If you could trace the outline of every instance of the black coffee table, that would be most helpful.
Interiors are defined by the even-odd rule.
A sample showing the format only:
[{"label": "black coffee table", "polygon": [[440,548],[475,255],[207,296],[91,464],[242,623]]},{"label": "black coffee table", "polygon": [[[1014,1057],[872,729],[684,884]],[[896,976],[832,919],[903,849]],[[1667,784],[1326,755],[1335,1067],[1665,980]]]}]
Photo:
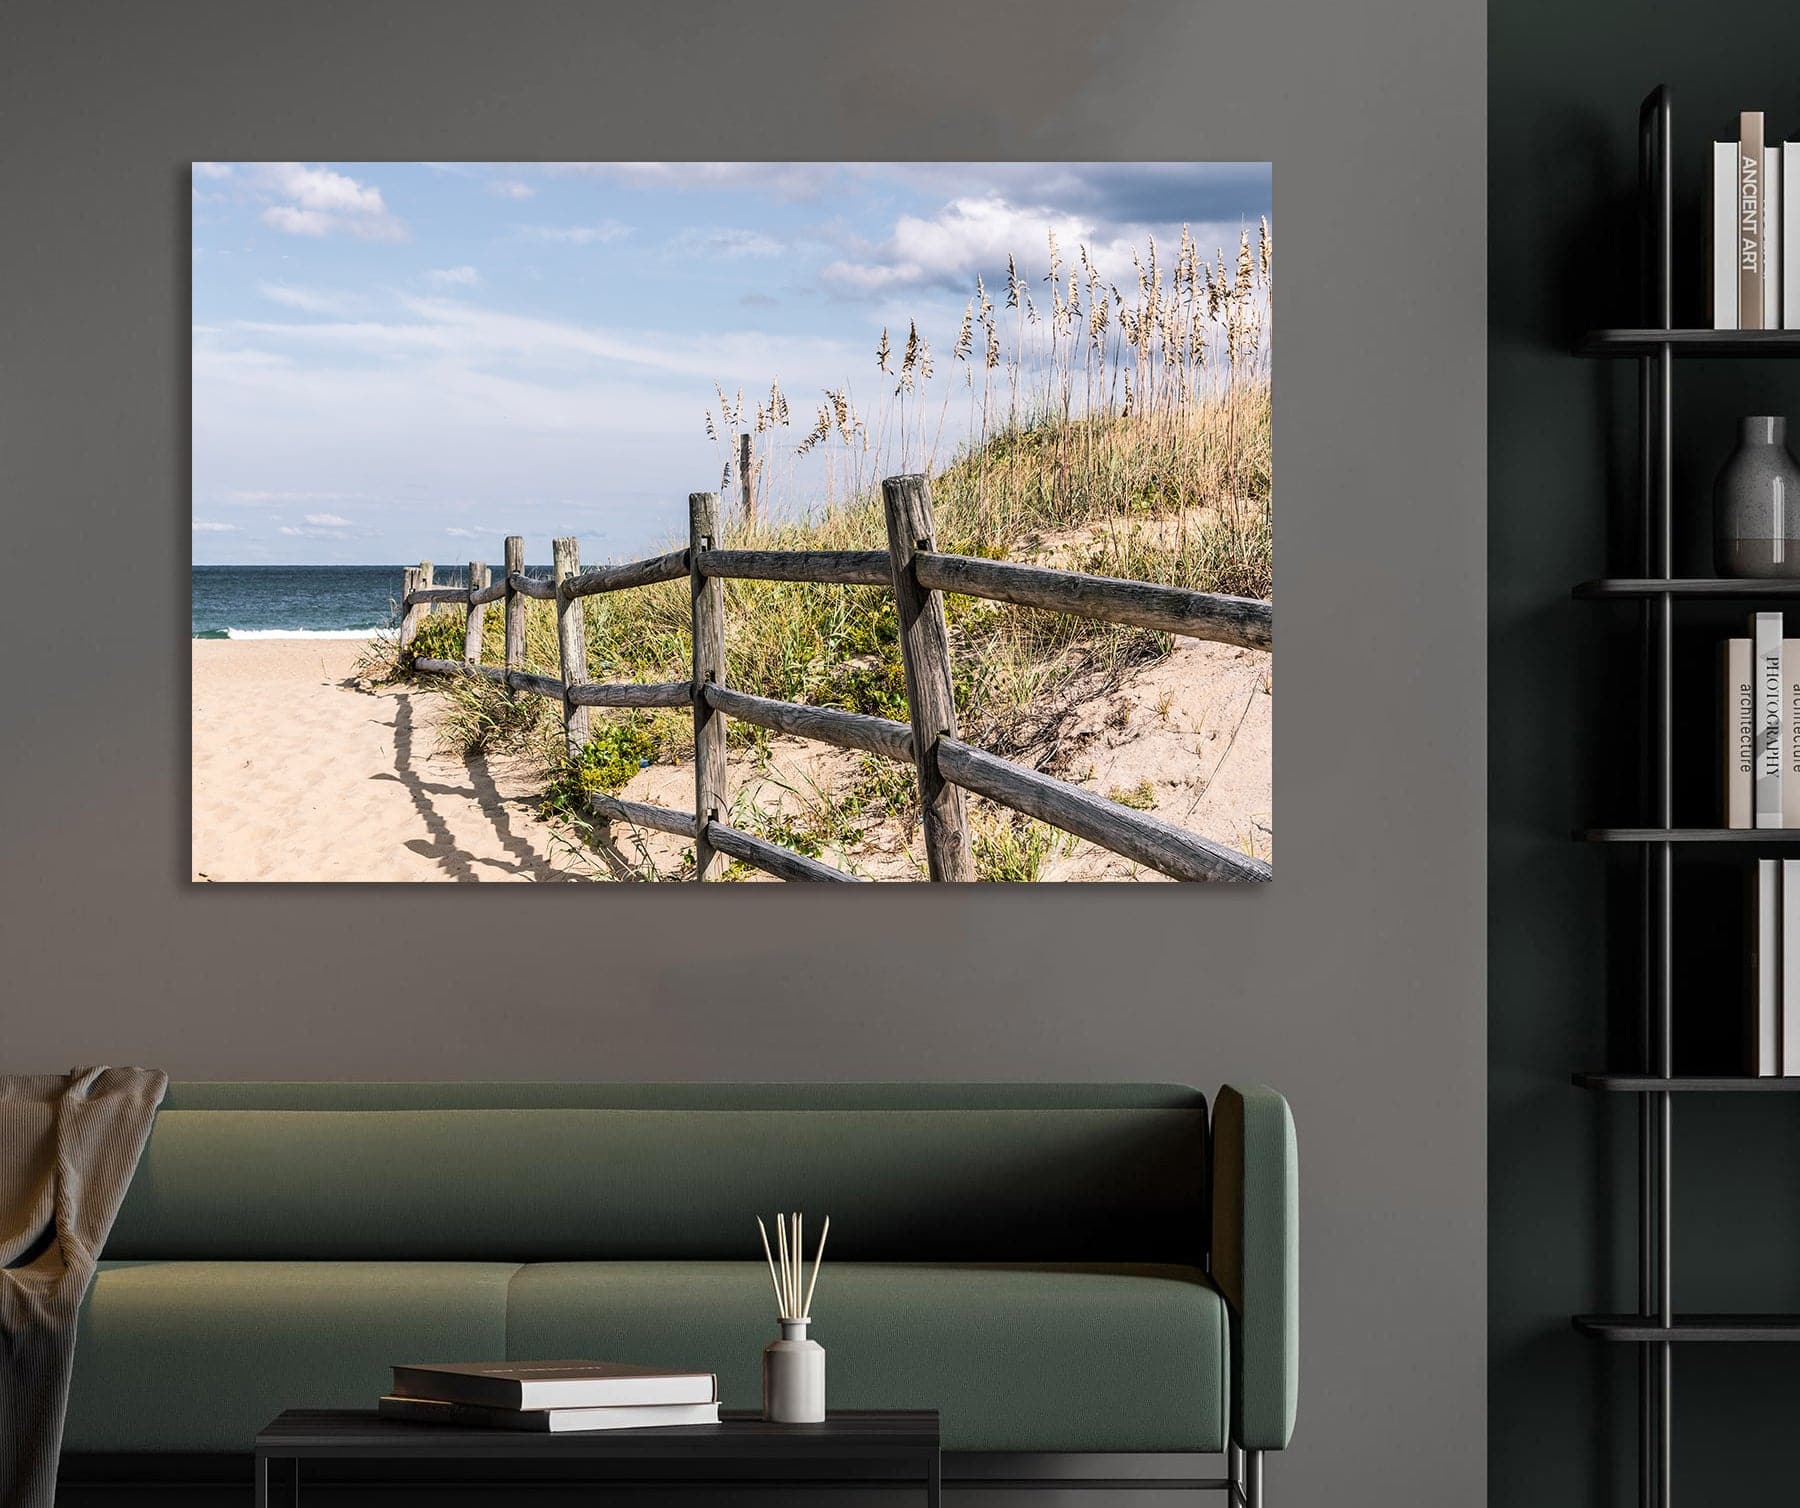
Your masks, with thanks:
[{"label": "black coffee table", "polygon": [[753,1412],[724,1411],[719,1424],[561,1434],[476,1429],[384,1419],[372,1411],[288,1410],[255,1437],[256,1508],[270,1508],[272,1481],[290,1506],[300,1503],[302,1463],[384,1462],[417,1464],[487,1462],[497,1469],[496,1487],[509,1480],[508,1466],[518,1467],[518,1480],[580,1480],[617,1485],[621,1480],[706,1485],[793,1483],[854,1485],[917,1482],[930,1508],[941,1508],[940,1425],[936,1411],[833,1411],[822,1424],[770,1424]]}]

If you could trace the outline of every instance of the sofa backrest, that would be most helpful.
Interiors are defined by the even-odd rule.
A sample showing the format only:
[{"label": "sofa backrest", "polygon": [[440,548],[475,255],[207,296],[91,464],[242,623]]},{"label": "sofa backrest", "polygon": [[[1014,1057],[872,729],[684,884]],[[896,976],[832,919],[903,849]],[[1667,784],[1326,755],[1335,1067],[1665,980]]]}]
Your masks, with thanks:
[{"label": "sofa backrest", "polygon": [[829,1255],[839,1260],[1203,1262],[1206,1249],[1207,1105],[1195,1089],[1152,1085],[906,1085],[194,1084],[172,1086],[104,1255],[119,1259],[741,1260],[761,1256],[753,1216],[796,1207],[833,1218]]}]

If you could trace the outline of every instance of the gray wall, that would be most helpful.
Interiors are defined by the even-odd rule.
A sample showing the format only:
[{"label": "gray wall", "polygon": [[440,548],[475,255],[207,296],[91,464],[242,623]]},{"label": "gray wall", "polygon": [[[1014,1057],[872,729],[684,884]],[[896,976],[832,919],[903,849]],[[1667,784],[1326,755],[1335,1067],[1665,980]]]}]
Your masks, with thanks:
[{"label": "gray wall", "polygon": [[[1379,0],[1333,5],[927,4],[901,6],[473,4],[12,4],[1,23],[0,495],[6,503],[6,642],[19,670],[4,730],[3,1056],[12,1068],[146,1060],[188,1077],[1146,1077],[1268,1080],[1292,1098],[1304,1151],[1305,1365],[1299,1438],[1270,1476],[1276,1503],[1480,1502],[1484,1459],[1484,721],[1483,6],[1476,0]],[[713,891],[190,887],[187,875],[187,161],[203,157],[693,157],[1273,158],[1281,252],[1277,379],[1278,877],[1269,888],[884,889],[875,896],[731,887]],[[58,587],[110,581],[77,620]]]}]

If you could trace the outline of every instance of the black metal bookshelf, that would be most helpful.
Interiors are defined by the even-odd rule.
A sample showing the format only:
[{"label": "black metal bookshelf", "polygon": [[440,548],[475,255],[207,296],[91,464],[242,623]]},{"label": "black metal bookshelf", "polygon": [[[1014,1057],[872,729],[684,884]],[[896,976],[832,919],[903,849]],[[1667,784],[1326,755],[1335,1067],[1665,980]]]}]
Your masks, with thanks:
[{"label": "black metal bookshelf", "polygon": [[1680,1343],[1800,1342],[1800,1314],[1680,1314],[1674,1308],[1671,1272],[1673,1103],[1677,1094],[1800,1093],[1800,1080],[1739,1075],[1677,1076],[1674,1070],[1674,855],[1681,848],[1780,849],[1800,842],[1800,831],[1677,827],[1673,770],[1675,608],[1679,602],[1800,598],[1800,582],[1682,578],[1674,575],[1673,442],[1673,376],[1675,359],[1800,356],[1800,332],[1678,329],[1673,326],[1672,117],[1670,89],[1663,85],[1644,100],[1639,121],[1642,328],[1596,330],[1578,343],[1579,354],[1635,360],[1639,387],[1641,576],[1601,578],[1574,588],[1581,601],[1636,600],[1640,614],[1644,661],[1648,804],[1645,826],[1589,828],[1574,835],[1583,842],[1635,845],[1640,849],[1644,965],[1638,1066],[1635,1071],[1577,1073],[1572,1082],[1588,1090],[1639,1096],[1638,1313],[1572,1315],[1574,1329],[1590,1338],[1639,1348],[1639,1499],[1645,1508],[1670,1508],[1672,1491],[1673,1350]]}]

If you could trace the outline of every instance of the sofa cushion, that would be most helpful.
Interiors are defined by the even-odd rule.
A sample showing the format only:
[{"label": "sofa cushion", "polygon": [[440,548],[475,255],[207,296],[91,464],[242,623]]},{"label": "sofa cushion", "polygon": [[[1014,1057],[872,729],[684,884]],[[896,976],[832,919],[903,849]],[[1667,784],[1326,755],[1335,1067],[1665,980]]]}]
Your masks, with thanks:
[{"label": "sofa cushion", "polygon": [[848,1260],[1203,1262],[1206,1249],[1207,1111],[1197,1092],[1183,1108],[1158,1105],[760,1108],[163,1109],[110,1239],[108,1255],[122,1259],[499,1260],[733,1259],[756,1251],[749,1211],[781,1208],[802,1171],[810,1208],[834,1215],[834,1254]]},{"label": "sofa cushion", "polygon": [[80,1319],[65,1448],[70,1451],[248,1451],[255,1433],[286,1407],[371,1407],[390,1382],[389,1367],[397,1361],[504,1356],[508,1284],[517,1270],[514,1264],[309,1262],[108,1262],[103,1263]]},{"label": "sofa cushion", "polygon": [[[1198,1269],[1183,1266],[895,1265],[827,1261],[814,1302],[814,1337],[827,1349],[827,1394],[835,1408],[937,1407],[946,1450],[1207,1451],[1223,1448],[1228,1404],[1227,1318],[1223,1302]],[[759,1407],[761,1348],[776,1335],[771,1279],[762,1263],[538,1263],[521,1269],[510,1290],[508,1345],[513,1359],[584,1356],[717,1371],[727,1407]]]}]

